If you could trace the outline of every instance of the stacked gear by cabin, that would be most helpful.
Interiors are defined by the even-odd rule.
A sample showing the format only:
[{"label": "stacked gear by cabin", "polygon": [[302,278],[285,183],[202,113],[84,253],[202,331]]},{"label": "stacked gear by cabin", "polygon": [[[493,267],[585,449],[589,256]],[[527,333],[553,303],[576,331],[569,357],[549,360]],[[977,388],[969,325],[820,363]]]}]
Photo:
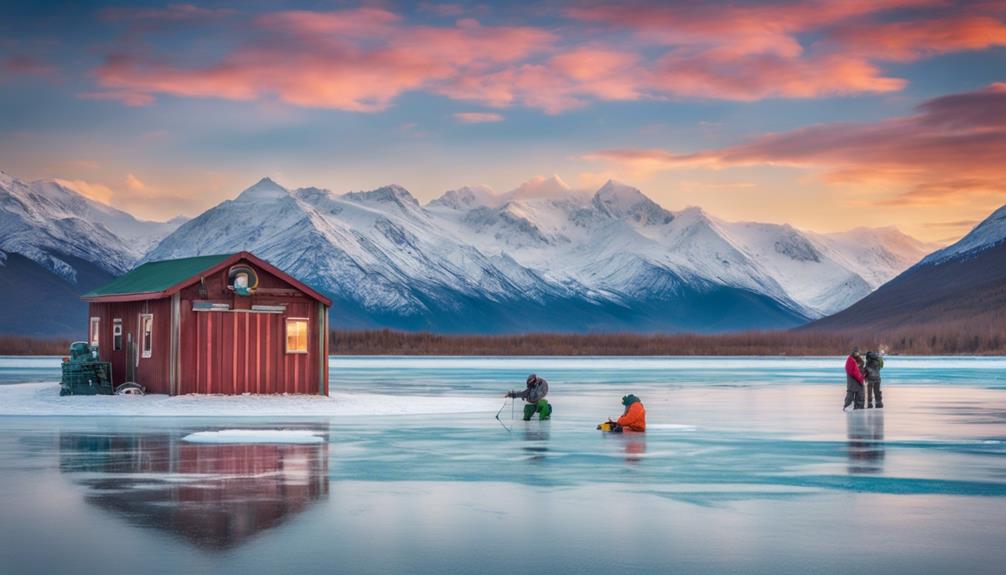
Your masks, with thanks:
[{"label": "stacked gear by cabin", "polygon": [[63,359],[60,395],[109,395],[113,394],[111,363],[99,361],[97,349],[91,347],[87,342],[76,342],[70,345],[70,356]]}]

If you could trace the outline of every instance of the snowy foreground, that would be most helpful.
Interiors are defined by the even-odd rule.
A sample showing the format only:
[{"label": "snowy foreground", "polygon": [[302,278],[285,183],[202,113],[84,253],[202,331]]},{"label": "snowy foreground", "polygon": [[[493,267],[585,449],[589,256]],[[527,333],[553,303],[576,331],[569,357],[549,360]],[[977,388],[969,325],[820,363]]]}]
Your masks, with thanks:
[{"label": "snowy foreground", "polygon": [[173,397],[164,395],[128,396],[59,396],[59,384],[50,382],[0,385],[0,416],[175,416],[200,417],[204,416],[257,417],[377,416],[493,412],[499,408],[498,400],[474,397],[426,396],[408,396],[341,392],[330,397],[296,395],[282,396],[258,396],[190,395]]}]

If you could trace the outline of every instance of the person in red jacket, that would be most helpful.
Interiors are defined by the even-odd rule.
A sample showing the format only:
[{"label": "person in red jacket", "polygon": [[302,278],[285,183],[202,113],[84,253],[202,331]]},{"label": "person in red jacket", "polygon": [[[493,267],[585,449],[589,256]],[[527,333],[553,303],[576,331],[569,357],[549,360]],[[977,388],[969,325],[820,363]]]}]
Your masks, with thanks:
[{"label": "person in red jacket", "polygon": [[623,415],[615,422],[620,430],[625,431],[629,431],[644,432],[646,428],[645,418],[646,414],[645,409],[640,399],[632,394],[622,397],[622,404],[626,407]]},{"label": "person in red jacket", "polygon": [[865,400],[864,383],[864,377],[861,367],[861,355],[858,347],[854,347],[851,353],[846,360],[845,369],[847,376],[847,392],[843,408],[843,412],[852,404],[855,410],[863,409]]}]

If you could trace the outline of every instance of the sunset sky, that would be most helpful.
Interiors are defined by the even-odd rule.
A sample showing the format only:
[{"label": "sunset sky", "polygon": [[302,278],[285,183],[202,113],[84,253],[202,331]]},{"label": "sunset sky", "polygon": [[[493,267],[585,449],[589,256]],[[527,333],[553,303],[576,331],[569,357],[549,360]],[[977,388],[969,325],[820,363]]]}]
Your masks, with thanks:
[{"label": "sunset sky", "polygon": [[502,193],[537,175],[556,174],[574,188],[596,188],[610,177],[632,184],[671,210],[697,204],[726,219],[783,222],[822,231],[892,224],[922,239],[947,242],[1006,201],[1006,0],[955,2],[935,0],[861,0],[804,2],[430,3],[267,2],[252,0],[228,3],[3,2],[0,13],[0,169],[23,179],[60,178],[85,194],[150,219],[197,214],[268,175],[289,187],[313,185],[343,192],[401,183],[423,202],[465,184],[487,184]]}]

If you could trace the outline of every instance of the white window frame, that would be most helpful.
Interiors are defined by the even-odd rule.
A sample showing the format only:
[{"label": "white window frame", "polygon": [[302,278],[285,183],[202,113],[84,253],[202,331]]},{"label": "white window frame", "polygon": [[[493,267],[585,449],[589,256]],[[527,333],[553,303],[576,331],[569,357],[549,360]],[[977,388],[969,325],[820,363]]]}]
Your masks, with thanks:
[{"label": "white window frame", "polygon": [[[285,348],[287,354],[305,354],[309,353],[310,339],[310,323],[309,318],[303,317],[287,317],[284,322]],[[304,334],[304,350],[291,350],[290,345],[289,328],[291,322],[301,322],[305,325]]]},{"label": "white window frame", "polygon": [[[149,313],[139,314],[140,351],[141,349],[140,357],[146,359],[151,358],[153,350],[153,325],[154,315]],[[149,340],[149,349],[147,348],[146,331],[146,325],[145,324],[148,319],[150,323]]]},{"label": "white window frame", "polygon": [[99,347],[100,341],[100,317],[90,317],[89,327],[90,331],[89,336],[89,344],[93,347]]},{"label": "white window frame", "polygon": [[[114,318],[112,322],[113,326],[112,335],[112,351],[121,351],[123,347],[123,323],[121,318]],[[118,346],[116,346],[116,337],[118,337]]]}]

